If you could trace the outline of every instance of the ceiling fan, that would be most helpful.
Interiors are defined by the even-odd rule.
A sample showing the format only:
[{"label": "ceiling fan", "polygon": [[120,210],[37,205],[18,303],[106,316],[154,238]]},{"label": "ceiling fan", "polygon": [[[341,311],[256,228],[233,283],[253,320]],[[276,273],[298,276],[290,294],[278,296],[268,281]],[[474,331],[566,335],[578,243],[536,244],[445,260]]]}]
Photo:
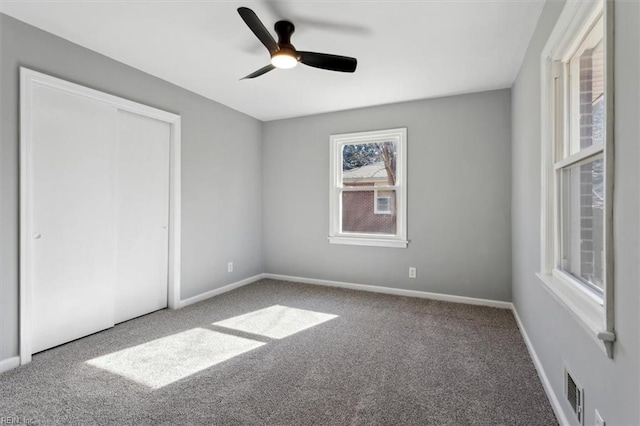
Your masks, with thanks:
[{"label": "ceiling fan", "polygon": [[244,7],[239,7],[238,12],[246,24],[267,49],[272,57],[270,64],[244,77],[243,79],[251,79],[262,75],[276,68],[286,69],[295,67],[299,62],[309,66],[333,71],[346,72],[354,72],[357,66],[357,60],[351,57],[304,51],[298,51],[291,43],[290,38],[295,29],[291,22],[283,20],[276,22],[275,29],[278,36],[278,42],[276,42],[257,16],[251,9]]}]

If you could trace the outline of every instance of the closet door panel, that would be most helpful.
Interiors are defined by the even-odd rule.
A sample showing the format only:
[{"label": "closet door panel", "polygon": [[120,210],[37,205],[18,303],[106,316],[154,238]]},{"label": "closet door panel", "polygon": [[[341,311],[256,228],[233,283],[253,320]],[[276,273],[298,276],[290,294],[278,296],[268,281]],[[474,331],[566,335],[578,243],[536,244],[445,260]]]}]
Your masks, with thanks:
[{"label": "closet door panel", "polygon": [[170,127],[168,123],[124,111],[118,111],[117,166],[117,280],[115,300],[115,323],[120,322],[167,307],[168,293],[168,236],[169,214]]},{"label": "closet door panel", "polygon": [[61,90],[38,86],[34,91],[31,127],[33,133],[32,160],[31,216],[28,221],[30,233],[29,238],[33,238],[31,274],[33,284],[31,314],[33,330],[32,349],[34,353],[113,326],[113,289],[116,276],[116,249],[114,183],[115,143],[117,110],[95,101]]}]

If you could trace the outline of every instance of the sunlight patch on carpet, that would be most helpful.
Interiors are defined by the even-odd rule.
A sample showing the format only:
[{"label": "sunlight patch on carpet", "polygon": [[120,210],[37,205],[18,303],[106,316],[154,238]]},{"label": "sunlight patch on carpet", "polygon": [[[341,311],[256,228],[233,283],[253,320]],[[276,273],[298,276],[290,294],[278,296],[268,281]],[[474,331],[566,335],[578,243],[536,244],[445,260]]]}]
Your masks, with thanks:
[{"label": "sunlight patch on carpet", "polygon": [[337,315],[329,314],[277,305],[270,307],[227,319],[212,324],[214,325],[276,339],[280,339],[325,322],[338,317]]},{"label": "sunlight patch on carpet", "polygon": [[88,364],[121,376],[146,386],[157,389],[192,375],[224,361],[264,345],[262,342],[221,333],[201,328],[195,328],[189,330],[89,360]]}]

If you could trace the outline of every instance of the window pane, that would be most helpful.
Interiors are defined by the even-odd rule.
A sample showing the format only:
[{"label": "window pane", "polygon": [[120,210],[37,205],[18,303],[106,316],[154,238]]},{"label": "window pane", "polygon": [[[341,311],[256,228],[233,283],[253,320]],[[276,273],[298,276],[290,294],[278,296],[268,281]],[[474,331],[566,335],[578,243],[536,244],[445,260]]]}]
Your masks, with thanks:
[{"label": "window pane", "polygon": [[[348,233],[396,234],[396,193],[394,190],[386,191],[342,191],[342,233]],[[376,212],[376,207],[380,207],[380,203],[376,201],[376,193],[378,198],[384,198],[383,207],[387,207],[388,211],[386,213]]]},{"label": "window pane", "polygon": [[601,22],[592,29],[575,56],[571,59],[572,99],[572,109],[571,113],[573,122],[570,155],[575,153],[594,144],[603,143],[604,115],[604,60],[603,37],[603,27]]},{"label": "window pane", "polygon": [[346,186],[396,185],[396,144],[393,142],[382,142],[380,143],[352,144],[343,145],[342,150],[342,184]]},{"label": "window pane", "polygon": [[576,277],[596,290],[603,290],[604,211],[604,163],[601,158],[582,165],[569,168],[562,171],[562,255],[562,269]]}]

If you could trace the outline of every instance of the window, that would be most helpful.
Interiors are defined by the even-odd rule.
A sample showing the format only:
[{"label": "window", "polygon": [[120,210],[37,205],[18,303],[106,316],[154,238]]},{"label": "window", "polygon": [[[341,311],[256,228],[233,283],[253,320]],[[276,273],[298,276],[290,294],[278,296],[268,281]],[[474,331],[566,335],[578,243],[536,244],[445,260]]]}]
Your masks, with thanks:
[{"label": "window", "polygon": [[[554,63],[555,97],[557,104],[561,106],[556,112],[556,127],[554,168],[558,175],[557,180],[559,199],[557,209],[560,216],[559,227],[559,248],[557,268],[568,275],[600,298],[603,294],[604,218],[604,164],[603,160],[604,142],[604,78],[603,19],[601,15],[584,38],[577,51],[565,62],[561,60]],[[561,131],[565,127],[569,127],[566,132]]]},{"label": "window", "polygon": [[331,151],[330,224],[329,242],[335,244],[348,244],[406,248],[406,128],[388,130],[332,135],[330,139]]},{"label": "window", "polygon": [[375,195],[374,214],[393,214],[391,203],[391,198],[392,193],[389,191],[383,191],[375,190]]},{"label": "window", "polygon": [[611,237],[612,197],[612,183],[606,176],[612,176],[613,165],[611,128],[613,105],[609,90],[612,85],[611,37],[613,17],[607,1],[567,3],[543,53],[542,59],[543,91],[543,165],[542,264],[540,277],[554,295],[570,309],[596,340],[606,342],[603,346],[611,357],[613,339],[613,294]]}]

